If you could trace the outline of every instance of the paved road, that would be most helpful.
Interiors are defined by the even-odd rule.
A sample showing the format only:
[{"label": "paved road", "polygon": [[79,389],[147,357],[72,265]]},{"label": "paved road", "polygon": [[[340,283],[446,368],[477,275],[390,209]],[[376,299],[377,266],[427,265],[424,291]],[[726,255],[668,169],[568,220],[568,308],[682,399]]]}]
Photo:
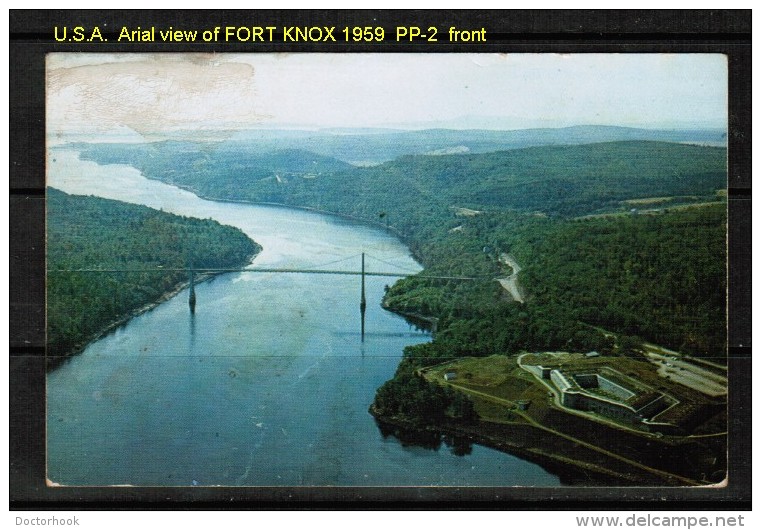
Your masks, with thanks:
[{"label": "paved road", "polygon": [[500,255],[500,261],[510,266],[514,273],[505,278],[498,279],[498,281],[505,290],[512,296],[514,300],[520,303],[524,303],[524,299],[521,294],[517,279],[517,275],[522,269],[519,265],[509,254],[504,253]]}]

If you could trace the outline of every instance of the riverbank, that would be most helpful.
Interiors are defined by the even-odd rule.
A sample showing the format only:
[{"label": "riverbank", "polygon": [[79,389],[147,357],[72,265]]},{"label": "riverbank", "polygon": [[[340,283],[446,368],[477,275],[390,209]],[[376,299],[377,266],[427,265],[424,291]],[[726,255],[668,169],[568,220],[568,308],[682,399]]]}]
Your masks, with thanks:
[{"label": "riverbank", "polygon": [[163,180],[143,175],[147,179],[163,183],[193,194],[203,200],[216,202],[257,206],[265,206],[298,210],[339,218],[359,224],[384,231],[389,233],[398,239],[406,246],[414,260],[425,267],[425,257],[420,253],[412,235],[404,233],[391,225],[375,220],[334,211],[301,205],[262,201],[250,201],[242,199],[234,199],[218,197],[207,195],[192,187],[174,183],[168,183]]},{"label": "riverbank", "polygon": [[[103,326],[97,331],[75,345],[61,355],[46,355],[46,371],[51,371],[66,362],[71,358],[81,353],[92,343],[106,336],[127,323],[132,319],[149,311],[163,303],[173,298],[188,288],[190,284],[189,280],[177,283],[170,289],[161,294],[158,298],[139,307],[126,312],[116,319]],[[196,285],[207,281],[226,272],[205,272],[196,274],[194,281]],[[259,250],[251,254],[240,266],[245,266],[251,263],[263,248],[257,244]]]},{"label": "riverbank", "polygon": [[[389,232],[404,242],[404,234],[395,228],[385,223],[334,211],[326,210],[313,207],[274,202],[260,201],[251,201],[240,199],[235,199],[216,197],[204,194],[195,188],[175,183],[169,184],[170,185],[191,193],[204,200],[216,202],[239,204],[258,206],[270,206],[282,208],[300,210],[340,218],[375,228],[379,228]],[[159,182],[166,183],[166,181],[143,175],[148,179]]]},{"label": "riverbank", "polygon": [[536,464],[559,478],[564,486],[636,486],[675,485],[633,469],[614,466],[607,467],[608,463],[597,454],[584,459],[578,447],[573,447],[564,440],[550,436],[527,425],[512,423],[499,424],[479,421],[471,425],[452,420],[436,425],[421,425],[399,415],[389,416],[380,414],[372,405],[369,410],[384,434],[391,434],[407,445],[421,445],[433,448],[437,445],[432,440],[443,441],[447,436],[451,440],[461,440],[454,445],[462,446],[463,440],[470,444],[479,444]]},{"label": "riverbank", "polygon": [[419,328],[430,332],[433,337],[436,334],[439,320],[439,318],[414,312],[405,311],[394,308],[387,304],[385,297],[381,302],[381,307],[385,310],[398,315]]}]

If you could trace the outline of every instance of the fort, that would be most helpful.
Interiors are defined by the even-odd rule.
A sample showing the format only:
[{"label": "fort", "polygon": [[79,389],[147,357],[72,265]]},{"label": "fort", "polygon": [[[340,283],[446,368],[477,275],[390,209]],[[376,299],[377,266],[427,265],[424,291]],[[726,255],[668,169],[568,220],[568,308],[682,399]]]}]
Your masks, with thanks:
[{"label": "fort", "polygon": [[525,357],[522,366],[553,391],[561,405],[567,408],[599,415],[606,419],[645,431],[674,435],[686,435],[694,426],[700,415],[693,403],[681,400],[662,388],[654,388],[635,375],[627,375],[610,366],[582,355],[562,354],[534,354]]}]

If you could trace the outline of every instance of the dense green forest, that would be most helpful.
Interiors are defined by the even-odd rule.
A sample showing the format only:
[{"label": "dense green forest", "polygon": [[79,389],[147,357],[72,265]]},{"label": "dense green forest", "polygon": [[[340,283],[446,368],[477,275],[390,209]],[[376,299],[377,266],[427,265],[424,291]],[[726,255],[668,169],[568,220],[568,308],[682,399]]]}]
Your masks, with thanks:
[{"label": "dense green forest", "polygon": [[[100,198],[69,195],[49,187],[47,193],[47,267],[49,271],[47,279],[48,352],[52,359],[70,354],[110,325],[143,306],[156,301],[163,295],[188,279],[185,272],[160,269],[185,268],[190,264],[197,268],[222,268],[246,264],[261,248],[239,230],[221,225],[214,221],[182,217],[143,207]],[[76,269],[142,269],[150,272],[89,273],[64,272]]]},{"label": "dense green forest", "polygon": [[[440,317],[436,350],[419,349],[429,356],[441,357],[552,349],[613,351],[613,344],[591,326],[600,327],[633,338],[637,337],[699,356],[723,358],[726,338],[726,218],[725,205],[721,203],[647,215],[632,215],[563,220],[488,213],[469,219],[466,230],[449,233],[425,244],[423,253],[436,256],[428,274],[473,273],[484,280],[471,282],[443,282],[412,277],[396,283],[385,297],[386,306],[404,312],[422,312]],[[509,267],[498,265],[498,254],[509,251],[523,267],[517,278],[528,297],[525,304],[515,303],[492,278],[509,274]],[[455,249],[447,258],[445,251]]]},{"label": "dense green forest", "polygon": [[477,416],[472,404],[462,393],[456,392],[449,388],[427,383],[424,379],[416,376],[411,372],[404,371],[397,377],[387,382],[378,390],[374,405],[376,413],[383,416],[401,415],[406,419],[420,425],[425,425],[437,422],[447,418],[468,422],[474,421]]},{"label": "dense green forest", "polygon": [[[597,351],[615,355],[635,355],[641,341],[649,341],[695,355],[723,359],[726,345],[726,204],[717,192],[726,187],[726,156],[725,149],[648,141],[631,141],[581,145],[545,146],[479,154],[407,156],[373,167],[347,168],[320,158],[312,160],[323,172],[286,172],[288,154],[279,151],[277,164],[266,169],[226,171],[229,156],[206,148],[208,174],[203,178],[162,170],[182,156],[189,162],[195,155],[176,152],[167,144],[153,145],[151,158],[133,159],[128,146],[91,145],[82,154],[100,163],[133,163],[149,177],[189,187],[209,197],[314,207],[386,225],[402,237],[426,268],[424,274],[470,276],[474,281],[445,281],[412,277],[396,283],[388,291],[383,303],[392,310],[438,317],[438,332],[433,342],[407,348],[393,383],[380,393],[376,407],[399,411],[399,400],[387,394],[432,393],[409,381],[418,367],[457,357],[546,350]],[[518,303],[495,281],[514,272],[501,258],[507,252],[523,267],[517,277],[525,296],[525,303]],[[290,153],[297,157],[292,169],[310,156]],[[618,339],[605,334],[602,329],[615,333]]]}]

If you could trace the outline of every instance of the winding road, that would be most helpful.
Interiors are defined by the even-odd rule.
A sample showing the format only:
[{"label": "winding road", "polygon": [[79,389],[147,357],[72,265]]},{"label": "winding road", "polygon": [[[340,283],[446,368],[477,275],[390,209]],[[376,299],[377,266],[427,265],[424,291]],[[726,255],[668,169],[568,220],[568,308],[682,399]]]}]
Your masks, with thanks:
[{"label": "winding road", "polygon": [[522,269],[516,261],[508,254],[502,253],[500,256],[499,261],[511,267],[513,271],[511,275],[505,278],[501,278],[497,280],[501,285],[512,297],[517,302],[524,303],[524,299],[519,288],[517,276]]}]

